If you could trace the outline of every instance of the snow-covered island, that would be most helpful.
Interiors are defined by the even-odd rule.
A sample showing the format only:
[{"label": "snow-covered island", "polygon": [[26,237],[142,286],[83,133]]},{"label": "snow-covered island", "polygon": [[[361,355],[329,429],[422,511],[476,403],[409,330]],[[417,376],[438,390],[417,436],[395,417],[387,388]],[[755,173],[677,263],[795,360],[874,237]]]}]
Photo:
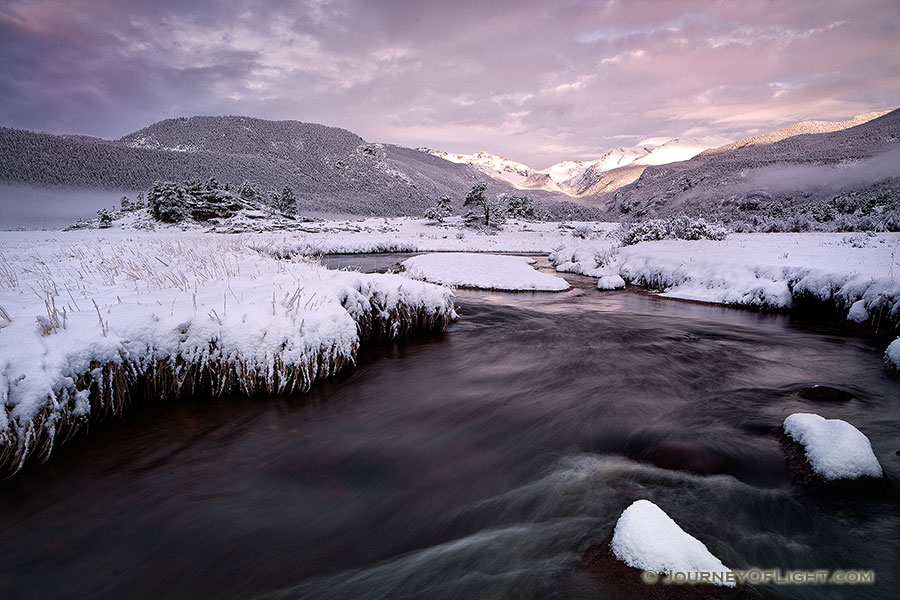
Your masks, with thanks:
[{"label": "snow-covered island", "polygon": [[405,273],[411,277],[450,286],[492,290],[517,291],[562,291],[570,288],[569,284],[560,277],[537,271],[530,266],[536,261],[528,257],[463,253],[422,254],[401,262],[405,269]]}]

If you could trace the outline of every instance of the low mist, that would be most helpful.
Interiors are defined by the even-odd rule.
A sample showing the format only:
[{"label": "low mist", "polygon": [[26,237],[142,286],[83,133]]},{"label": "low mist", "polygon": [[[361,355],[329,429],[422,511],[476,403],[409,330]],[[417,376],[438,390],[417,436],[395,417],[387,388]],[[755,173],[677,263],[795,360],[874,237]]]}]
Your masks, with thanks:
[{"label": "low mist", "polygon": [[136,193],[123,191],[52,188],[42,188],[8,185],[0,185],[0,230],[33,229],[61,229],[73,223],[80,218],[96,218],[96,211],[101,208],[119,208],[122,195],[128,195],[131,200],[135,199]]},{"label": "low mist", "polygon": [[755,169],[748,174],[747,183],[754,188],[762,188],[772,192],[784,192],[823,188],[836,191],[864,187],[886,178],[900,177],[900,147],[862,161],[832,165],[782,165]]}]

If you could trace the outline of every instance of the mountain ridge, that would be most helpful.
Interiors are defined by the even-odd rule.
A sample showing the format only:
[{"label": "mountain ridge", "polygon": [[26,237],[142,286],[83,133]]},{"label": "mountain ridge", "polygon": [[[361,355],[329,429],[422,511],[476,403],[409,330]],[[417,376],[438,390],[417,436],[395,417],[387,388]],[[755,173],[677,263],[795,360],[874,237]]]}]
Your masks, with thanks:
[{"label": "mountain ridge", "polygon": [[[485,177],[471,166],[457,165],[402,146],[369,142],[345,129],[293,120],[273,121],[241,116],[210,117],[198,116],[163,120],[115,140],[52,135],[0,127],[0,182],[33,186],[144,190],[155,182],[213,178],[236,185],[247,179],[276,190],[290,184],[295,189],[301,211],[387,216],[418,216],[440,196],[448,194],[459,207],[473,183]],[[543,192],[533,196],[540,208],[556,218],[597,218],[596,210],[569,203],[565,195]],[[514,186],[492,180],[487,191],[492,194],[515,193]]]}]

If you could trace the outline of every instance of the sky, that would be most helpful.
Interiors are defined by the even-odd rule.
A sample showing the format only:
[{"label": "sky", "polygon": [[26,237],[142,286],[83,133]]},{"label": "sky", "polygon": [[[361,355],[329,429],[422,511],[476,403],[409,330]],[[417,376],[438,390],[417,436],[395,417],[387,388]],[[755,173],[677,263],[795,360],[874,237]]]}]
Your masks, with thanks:
[{"label": "sky", "polygon": [[320,123],[349,129],[368,140],[459,152],[489,151],[541,168],[560,160],[597,158],[607,148],[635,145],[650,138],[746,137],[805,119],[841,120],[860,113],[900,107],[900,4],[897,0],[697,1],[665,0],[554,1],[386,0],[0,0],[0,125],[50,133],[73,133],[115,139],[165,118],[199,115],[239,115]]}]

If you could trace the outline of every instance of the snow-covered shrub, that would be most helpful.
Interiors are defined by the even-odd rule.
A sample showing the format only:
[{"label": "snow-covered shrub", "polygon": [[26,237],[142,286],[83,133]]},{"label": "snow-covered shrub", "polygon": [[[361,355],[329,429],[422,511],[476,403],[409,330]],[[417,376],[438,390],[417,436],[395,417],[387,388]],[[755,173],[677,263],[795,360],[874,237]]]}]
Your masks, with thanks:
[{"label": "snow-covered shrub", "polygon": [[623,245],[632,245],[644,241],[650,241],[674,238],[674,239],[697,240],[702,239],[723,240],[727,234],[727,230],[716,224],[708,222],[704,219],[685,216],[677,216],[664,219],[653,219],[632,224],[623,238]]},{"label": "snow-covered shrub", "polygon": [[809,231],[814,227],[808,215],[804,214],[798,214],[800,215],[795,215],[788,220],[786,225],[786,229],[791,232],[805,232]]},{"label": "snow-covered shrub", "polygon": [[586,239],[594,232],[587,224],[582,224],[575,227],[572,232],[572,236],[582,239]]},{"label": "snow-covered shrub", "polygon": [[113,221],[112,216],[107,209],[100,208],[102,209],[97,210],[97,216],[98,226],[101,228],[107,228],[111,227]]}]

